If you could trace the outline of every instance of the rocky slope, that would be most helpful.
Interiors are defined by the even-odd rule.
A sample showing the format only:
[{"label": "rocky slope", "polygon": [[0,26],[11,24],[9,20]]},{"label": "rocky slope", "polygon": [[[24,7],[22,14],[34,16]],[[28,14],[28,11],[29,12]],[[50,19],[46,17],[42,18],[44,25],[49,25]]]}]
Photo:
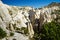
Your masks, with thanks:
[{"label": "rocky slope", "polygon": [[[13,39],[20,40],[29,40],[29,38],[32,38],[34,34],[34,32],[36,29],[37,27],[40,32],[40,30],[42,25],[47,22],[51,22],[52,20],[56,18],[56,14],[50,14],[56,10],[60,10],[60,6],[56,5],[56,6],[49,7],[45,7],[40,9],[35,9],[31,7],[22,7],[14,6],[10,6],[5,4],[0,1],[0,28],[2,28],[7,34],[8,35],[0,40],[15,40]],[[13,33],[15,34],[12,36],[10,36],[11,31]]]}]

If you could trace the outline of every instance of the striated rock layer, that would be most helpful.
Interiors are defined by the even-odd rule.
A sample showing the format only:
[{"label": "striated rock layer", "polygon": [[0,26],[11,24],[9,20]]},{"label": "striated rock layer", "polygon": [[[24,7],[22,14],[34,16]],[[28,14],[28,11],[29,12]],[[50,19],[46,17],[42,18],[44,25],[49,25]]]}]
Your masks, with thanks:
[{"label": "striated rock layer", "polygon": [[[37,27],[38,29],[39,30],[40,30],[42,25],[47,22],[51,22],[52,20],[56,18],[56,14],[51,15],[51,13],[55,11],[55,10],[59,10],[59,6],[46,7],[39,9],[35,9],[31,7],[21,7],[15,6],[11,6],[4,4],[0,1],[0,28],[1,28],[7,33],[7,37],[6,37],[0,40],[8,40],[6,39],[10,40],[14,39],[19,40],[29,40],[30,37],[31,39],[34,35],[34,31],[35,31]],[[10,36],[11,31],[12,32],[15,34],[12,36]]]}]

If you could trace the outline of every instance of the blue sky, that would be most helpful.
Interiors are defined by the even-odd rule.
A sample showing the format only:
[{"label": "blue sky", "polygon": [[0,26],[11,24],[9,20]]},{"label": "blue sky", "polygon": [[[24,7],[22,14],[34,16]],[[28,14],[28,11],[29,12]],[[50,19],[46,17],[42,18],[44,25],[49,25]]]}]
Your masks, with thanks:
[{"label": "blue sky", "polygon": [[3,2],[4,3],[9,5],[22,6],[30,6],[36,8],[42,7],[47,5],[51,3],[52,2],[60,2],[60,0],[2,0]]}]

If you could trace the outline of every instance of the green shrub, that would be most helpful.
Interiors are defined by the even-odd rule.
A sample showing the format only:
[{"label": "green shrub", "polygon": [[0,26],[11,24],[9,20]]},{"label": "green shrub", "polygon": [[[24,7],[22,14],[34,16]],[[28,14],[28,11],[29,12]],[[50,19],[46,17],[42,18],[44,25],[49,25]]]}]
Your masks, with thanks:
[{"label": "green shrub", "polygon": [[52,12],[51,15],[54,14],[56,14],[57,18],[52,21],[53,22],[43,24],[41,31],[40,33],[39,30],[35,30],[35,33],[33,38],[35,38],[35,40],[60,40],[60,22],[57,21],[60,20],[60,10],[55,10],[55,12]]},{"label": "green shrub", "polygon": [[21,27],[21,30],[25,30],[26,28],[25,27]]},{"label": "green shrub", "polygon": [[12,39],[15,40],[17,39]]},{"label": "green shrub", "polygon": [[20,30],[21,29],[16,27],[16,30]]},{"label": "green shrub", "polygon": [[60,23],[53,21],[52,22],[44,24],[42,27],[42,29],[40,33],[35,32],[33,39],[34,37],[35,39],[36,40],[60,40]]},{"label": "green shrub", "polygon": [[2,28],[0,28],[0,39],[1,39],[7,36],[7,33],[5,31],[4,32]]},{"label": "green shrub", "polygon": [[27,34],[28,32],[28,30],[26,28],[24,31],[24,34]]},{"label": "green shrub", "polygon": [[20,29],[24,31],[24,34],[28,34],[28,29],[24,27],[23,27]]},{"label": "green shrub", "polygon": [[60,40],[60,24],[56,22],[51,21],[53,22],[45,24],[41,27],[43,27],[42,31],[40,37],[41,35],[41,40]]},{"label": "green shrub", "polygon": [[13,34],[11,31],[10,36],[14,36],[14,32]]}]

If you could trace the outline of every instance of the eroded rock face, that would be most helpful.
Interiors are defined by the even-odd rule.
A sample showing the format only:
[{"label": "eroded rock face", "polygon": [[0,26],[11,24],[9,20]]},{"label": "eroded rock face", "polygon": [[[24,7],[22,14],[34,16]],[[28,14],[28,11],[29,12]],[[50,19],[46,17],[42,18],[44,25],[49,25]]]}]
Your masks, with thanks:
[{"label": "eroded rock face", "polygon": [[[27,9],[25,8],[25,9],[19,10],[19,8],[15,6],[8,6],[8,5],[4,4],[0,1],[0,26],[2,29],[6,31],[8,37],[10,36],[10,32],[13,32],[15,36],[16,35],[18,37],[18,35],[16,35],[15,33],[17,33],[16,31],[18,31],[18,34],[20,33],[21,35],[19,37],[22,37],[23,39],[21,39],[21,40],[26,39],[27,40],[26,38],[33,37],[34,34],[33,27],[32,27],[32,24],[30,23],[30,20],[29,20],[29,14],[28,14],[28,10],[31,10],[32,8],[30,8],[28,7]],[[28,33],[27,33],[28,34],[27,37],[24,38],[24,36],[27,36],[24,34],[24,30],[26,34],[26,31],[28,30]],[[11,40],[13,39],[14,36],[13,35]],[[7,38],[8,40],[10,40],[10,38]],[[26,23],[28,23],[27,25]],[[23,34],[21,34],[22,32]],[[24,35],[22,36],[22,35]],[[22,27],[23,27],[23,28]],[[21,29],[22,28],[22,29]],[[25,29],[26,28],[26,29]],[[17,39],[18,40],[18,39]],[[20,40],[20,39],[19,40]]]},{"label": "eroded rock face", "polygon": [[[4,4],[0,1],[0,26],[2,29],[6,31],[8,37],[7,38],[5,38],[3,40],[6,40],[6,39],[11,40],[15,38],[16,40],[29,40],[29,36],[31,38],[33,37],[35,29],[38,28],[39,31],[41,29],[41,27],[43,24],[47,22],[51,22],[51,21],[56,18],[56,15],[55,14],[51,15],[52,12],[54,12],[54,10],[59,10],[59,7],[57,6],[55,7],[55,6],[50,8],[42,8],[42,9],[37,9],[36,11],[34,8],[31,8],[31,7],[17,7],[17,6],[8,6],[8,5]],[[13,36],[12,37],[10,36],[10,32],[13,32],[15,36]],[[11,38],[13,38],[11,39]],[[34,29],[34,30],[33,29]],[[27,32],[28,31],[28,32]],[[26,36],[27,35],[27,36]],[[19,37],[19,38],[18,37]],[[23,39],[22,39],[23,38]]]}]

